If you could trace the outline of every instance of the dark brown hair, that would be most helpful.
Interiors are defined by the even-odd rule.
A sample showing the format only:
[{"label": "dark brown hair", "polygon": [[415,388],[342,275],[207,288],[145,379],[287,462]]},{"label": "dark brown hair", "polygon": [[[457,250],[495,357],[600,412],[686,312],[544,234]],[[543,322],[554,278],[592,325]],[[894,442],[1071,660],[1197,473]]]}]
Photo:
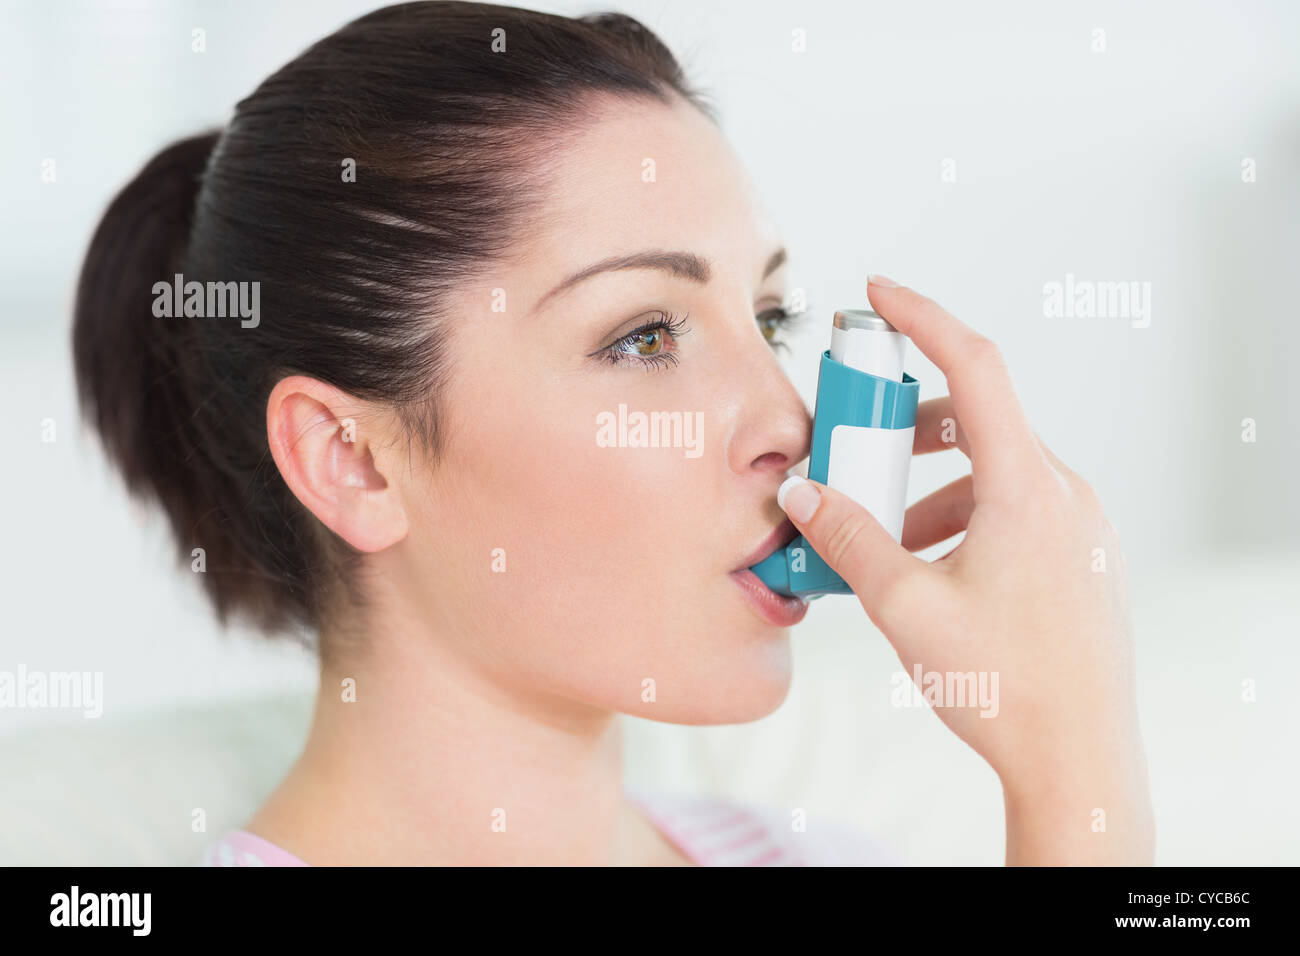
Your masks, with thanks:
[{"label": "dark brown hair", "polygon": [[[175,142],[153,158],[110,204],[90,243],[76,294],[73,348],[81,406],[134,495],[161,503],[188,563],[192,548],[204,548],[207,565],[202,579],[222,623],[235,613],[271,633],[311,635],[332,603],[330,591],[349,582],[356,555],[298,503],[269,457],[265,405],[274,383],[289,373],[309,374],[363,400],[392,403],[415,438],[433,455],[439,450],[437,387],[446,364],[441,306],[448,290],[503,253],[527,220],[547,149],[580,122],[593,94],[689,100],[712,118],[712,106],[686,84],[674,56],[650,31],[628,16],[606,12],[573,19],[503,6],[460,2],[425,2],[394,5],[366,15],[312,46],[239,103],[228,128]],[[260,282],[260,317],[255,328],[236,319],[155,316],[153,286],[180,273],[186,282]],[[344,181],[343,162],[355,160],[355,181]]]}]

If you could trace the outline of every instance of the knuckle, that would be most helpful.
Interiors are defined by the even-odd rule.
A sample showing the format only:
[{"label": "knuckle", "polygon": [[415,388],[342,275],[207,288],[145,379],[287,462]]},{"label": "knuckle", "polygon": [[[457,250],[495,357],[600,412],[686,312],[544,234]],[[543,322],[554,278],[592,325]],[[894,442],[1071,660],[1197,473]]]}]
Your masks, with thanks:
[{"label": "knuckle", "polygon": [[1025,477],[1025,490],[1034,497],[1041,500],[1064,503],[1070,499],[1071,491],[1068,478],[1049,464],[1044,462],[1029,469]]},{"label": "knuckle", "polygon": [[1022,479],[1017,490],[1017,496],[1027,514],[1032,513],[1038,522],[1061,531],[1075,524],[1076,506],[1064,477],[1050,467],[1032,468]]},{"label": "knuckle", "polygon": [[1103,511],[1099,497],[1090,483],[1068,468],[1061,466],[1059,471],[1071,498],[1077,506],[1089,513],[1101,515]]},{"label": "knuckle", "polygon": [[1007,368],[1000,349],[992,340],[973,332],[972,337],[963,349],[959,360],[950,377],[950,381],[954,376],[974,386],[978,383],[986,383],[1007,375]]},{"label": "knuckle", "polygon": [[1102,514],[1103,510],[1099,496],[1090,483],[1075,475],[1073,484],[1076,497],[1090,510],[1098,514]]},{"label": "knuckle", "polygon": [[834,528],[829,533],[826,543],[826,560],[835,565],[840,565],[850,555],[854,542],[860,538],[865,528],[865,521],[861,513],[855,512],[848,515]]},{"label": "knuckle", "polygon": [[941,308],[936,301],[922,293],[914,289],[909,288],[908,291],[910,293],[913,306],[919,313],[922,318],[925,318]]},{"label": "knuckle", "polygon": [[975,334],[967,349],[969,359],[975,364],[982,366],[1000,368],[1006,365],[1000,348],[993,340],[979,334]]}]

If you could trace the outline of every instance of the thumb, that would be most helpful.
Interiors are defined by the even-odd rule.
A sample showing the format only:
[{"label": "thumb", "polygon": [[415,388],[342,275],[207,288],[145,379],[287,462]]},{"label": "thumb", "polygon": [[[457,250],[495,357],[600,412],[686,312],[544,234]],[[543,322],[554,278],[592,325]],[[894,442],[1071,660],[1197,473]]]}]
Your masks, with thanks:
[{"label": "thumb", "polygon": [[851,498],[829,487],[796,475],[786,479],[777,492],[778,503],[811,546],[850,586],[873,621],[884,631],[910,613],[909,608],[924,600],[921,592],[935,572],[927,563],[904,549],[867,510]]}]

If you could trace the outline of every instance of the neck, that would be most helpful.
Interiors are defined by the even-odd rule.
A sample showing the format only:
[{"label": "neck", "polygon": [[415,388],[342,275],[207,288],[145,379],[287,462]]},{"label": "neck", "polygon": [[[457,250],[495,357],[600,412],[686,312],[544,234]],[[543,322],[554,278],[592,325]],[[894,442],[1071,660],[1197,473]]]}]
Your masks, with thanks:
[{"label": "neck", "polygon": [[445,865],[610,865],[635,852],[636,826],[623,799],[620,729],[614,714],[518,686],[507,686],[434,640],[387,640],[381,654],[367,653],[364,660],[324,667],[309,739],[297,764],[249,828],[314,864]]}]

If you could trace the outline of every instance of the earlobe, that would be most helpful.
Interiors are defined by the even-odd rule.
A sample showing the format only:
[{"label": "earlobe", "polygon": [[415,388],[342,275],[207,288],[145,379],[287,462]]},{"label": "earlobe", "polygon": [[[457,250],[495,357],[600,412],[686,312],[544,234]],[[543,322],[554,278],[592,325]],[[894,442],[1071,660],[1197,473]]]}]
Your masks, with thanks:
[{"label": "earlobe", "polygon": [[375,452],[382,445],[381,436],[367,432],[367,406],[334,387],[306,376],[294,375],[277,382],[267,402],[267,440],[276,465],[292,492],[323,524],[361,552],[381,551],[403,539],[407,532],[407,518],[396,483],[388,481],[376,463]]}]

